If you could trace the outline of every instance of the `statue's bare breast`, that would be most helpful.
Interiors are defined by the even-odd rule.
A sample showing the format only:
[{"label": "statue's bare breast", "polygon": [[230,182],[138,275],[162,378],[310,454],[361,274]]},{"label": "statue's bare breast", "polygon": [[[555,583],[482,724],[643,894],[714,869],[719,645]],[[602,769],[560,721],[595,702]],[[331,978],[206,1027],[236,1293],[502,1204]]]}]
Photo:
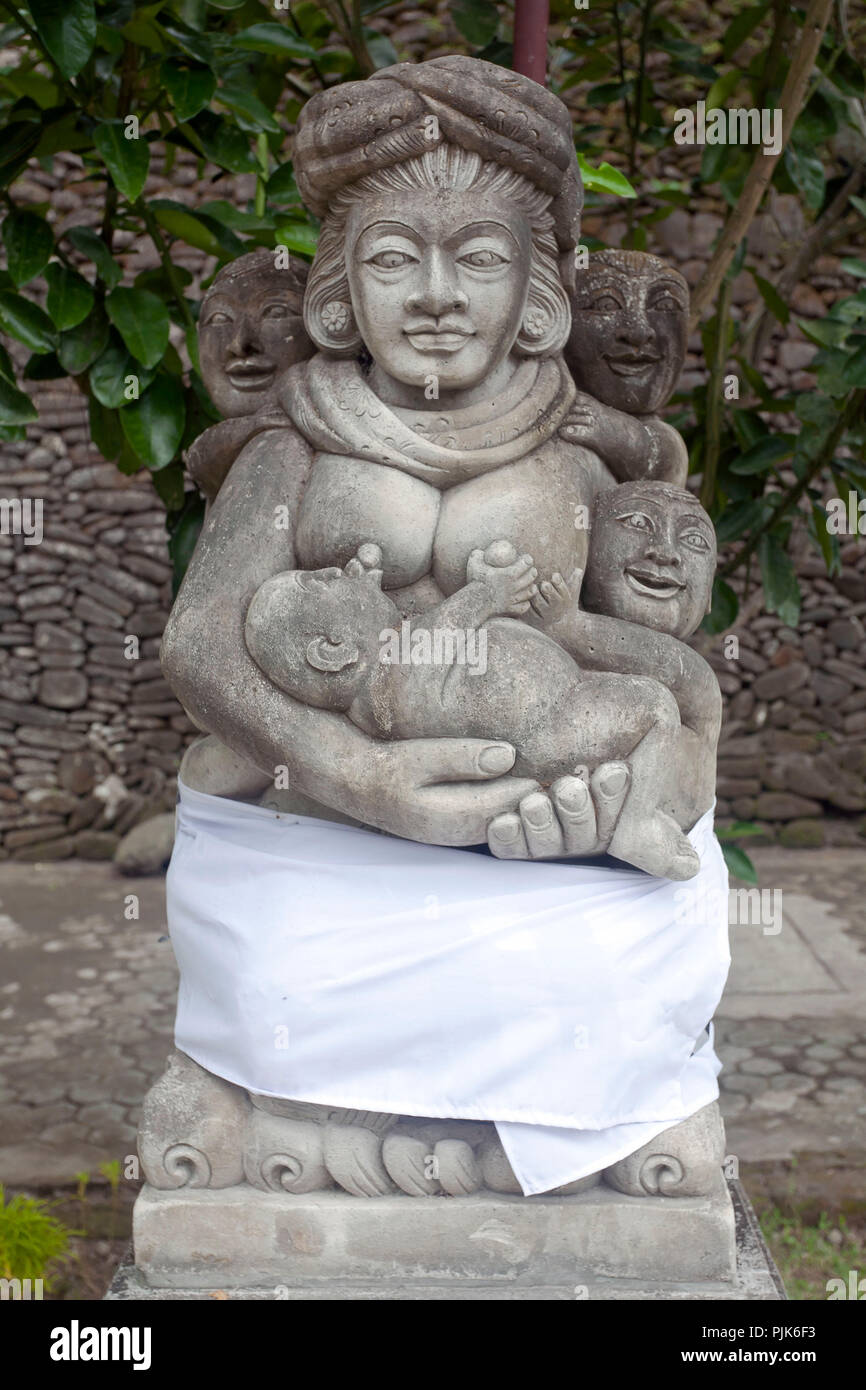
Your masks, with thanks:
[{"label": "statue's bare breast", "polygon": [[346,564],[365,541],[380,545],[384,562],[384,588],[403,590],[432,572],[439,590],[447,595],[464,586],[469,552],[500,539],[510,540],[519,550],[547,559],[546,569],[567,574],[586,562],[588,517],[598,480],[593,469],[575,458],[575,452],[555,439],[517,463],[507,464],[444,491],[391,467],[349,457],[323,454],[317,457],[301,503],[296,530],[297,562],[307,569]]}]

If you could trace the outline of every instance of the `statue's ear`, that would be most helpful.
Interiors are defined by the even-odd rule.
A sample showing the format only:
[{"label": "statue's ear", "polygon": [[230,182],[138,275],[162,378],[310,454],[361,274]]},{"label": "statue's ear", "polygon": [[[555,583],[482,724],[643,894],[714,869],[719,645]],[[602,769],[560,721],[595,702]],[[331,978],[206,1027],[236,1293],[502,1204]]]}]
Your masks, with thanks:
[{"label": "statue's ear", "polygon": [[335,643],[320,635],[308,644],[305,654],[307,662],[315,669],[324,672],[336,673],[356,663],[359,658],[359,648],[353,643],[343,641]]}]

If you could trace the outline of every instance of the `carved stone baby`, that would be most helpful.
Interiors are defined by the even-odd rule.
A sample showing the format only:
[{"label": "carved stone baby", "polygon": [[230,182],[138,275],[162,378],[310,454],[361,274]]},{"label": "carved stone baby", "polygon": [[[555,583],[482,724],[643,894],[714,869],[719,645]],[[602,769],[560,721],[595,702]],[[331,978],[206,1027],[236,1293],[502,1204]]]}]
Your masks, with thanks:
[{"label": "carved stone baby", "polygon": [[[293,696],[315,706],[347,713],[355,724],[376,738],[442,737],[462,731],[507,739],[517,750],[515,770],[548,786],[584,766],[594,768],[607,759],[629,759],[633,780],[609,852],[655,875],[682,880],[695,875],[700,861],[683,833],[694,821],[693,748],[680,727],[681,714],[694,715],[689,699],[701,658],[683,647],[684,658],[661,663],[677,699],[654,677],[659,667],[659,631],[677,640],[693,632],[707,607],[716,557],[712,524],[690,494],[656,483],[621,487],[605,494],[590,551],[591,590],[612,619],[576,616],[580,570],[572,578],[572,592],[558,574],[538,588],[533,560],[502,540],[470,554],[464,587],[411,623],[413,646],[420,632],[441,638],[483,630],[484,665],[459,660],[460,643],[439,641],[440,660],[392,662],[382,644],[401,620],[396,606],[382,591],[381,550],[366,544],[344,570],[291,571],[270,578],[254,596],[246,620],[247,647],[266,675]],[[695,715],[702,763],[712,765],[717,730],[705,700]],[[531,603],[553,636],[514,619],[526,614]],[[681,815],[679,824],[661,808],[662,800]],[[538,690],[538,670],[545,673],[543,692]],[[698,799],[707,791],[702,777]]]},{"label": "carved stone baby", "polygon": [[262,247],[229,263],[217,274],[204,299],[199,320],[199,353],[202,376],[213,403],[226,419],[205,431],[190,448],[187,460],[189,471],[209,500],[214,499],[237,455],[253,437],[275,423],[270,416],[277,406],[279,391],[286,369],[309,358],[314,350],[303,326],[303,299],[308,266],[296,257],[288,257],[286,268],[277,268],[275,252]]},{"label": "carved stone baby", "polygon": [[620,479],[648,477],[685,485],[689,456],[680,434],[656,415],[672,394],[683,365],[687,346],[689,297],[688,284],[678,272],[657,256],[635,251],[607,250],[591,255],[588,268],[578,270],[572,300],[572,329],[564,355],[579,391],[562,434],[596,451]]}]

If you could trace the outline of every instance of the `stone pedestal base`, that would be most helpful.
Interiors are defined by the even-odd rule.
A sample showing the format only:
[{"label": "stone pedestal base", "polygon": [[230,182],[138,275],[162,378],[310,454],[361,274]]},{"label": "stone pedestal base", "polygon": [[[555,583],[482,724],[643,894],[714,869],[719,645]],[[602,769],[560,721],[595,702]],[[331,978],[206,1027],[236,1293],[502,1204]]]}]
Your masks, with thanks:
[{"label": "stone pedestal base", "polygon": [[511,1197],[485,1192],[459,1199],[392,1196],[363,1201],[339,1191],[286,1196],[241,1186],[224,1190],[141,1191],[134,1212],[135,1267],[123,1266],[107,1297],[164,1299],[222,1297],[263,1299],[492,1300],[501,1299],[782,1298],[747,1202],[736,1184],[731,1198],[722,1178],[710,1196],[697,1198],[629,1197],[601,1186],[575,1196]]}]

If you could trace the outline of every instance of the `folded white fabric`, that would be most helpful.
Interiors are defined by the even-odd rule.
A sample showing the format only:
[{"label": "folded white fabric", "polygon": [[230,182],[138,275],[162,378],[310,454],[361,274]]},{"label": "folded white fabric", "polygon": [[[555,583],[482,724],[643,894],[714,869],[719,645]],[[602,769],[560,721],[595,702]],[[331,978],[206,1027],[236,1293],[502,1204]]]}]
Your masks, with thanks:
[{"label": "folded white fabric", "polygon": [[694,1050],[720,998],[730,960],[727,941],[727,874],[708,812],[689,835],[703,862],[697,878],[680,885],[629,869],[568,862],[500,861],[486,855],[426,845],[198,793],[181,785],[176,841],[167,884],[169,929],[181,972],[176,1045],[210,1071],[258,1093],[363,1110],[493,1121],[525,1193],[542,1192],[609,1165],[716,1098],[718,1064],[709,1042]]}]

